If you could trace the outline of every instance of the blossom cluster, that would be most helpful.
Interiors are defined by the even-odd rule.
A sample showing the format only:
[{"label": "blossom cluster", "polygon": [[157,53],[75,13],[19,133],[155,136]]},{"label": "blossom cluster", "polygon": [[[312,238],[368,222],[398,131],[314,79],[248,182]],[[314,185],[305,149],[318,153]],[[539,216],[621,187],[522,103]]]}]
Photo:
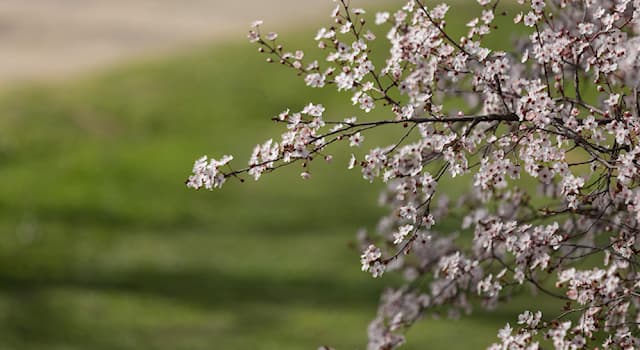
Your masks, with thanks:
[{"label": "blossom cluster", "polygon": [[[497,0],[477,0],[477,16],[468,22],[461,37],[454,37],[447,26],[448,4],[428,6],[420,0],[410,0],[396,11],[371,14],[340,0],[331,14],[332,25],[320,29],[314,39],[324,59],[312,59],[301,50],[286,50],[274,32],[262,33],[262,21],[254,22],[248,37],[271,62],[278,62],[296,71],[311,88],[333,88],[348,95],[349,101],[361,110],[361,116],[332,121],[324,119],[325,107],[311,103],[298,113],[287,110],[272,119],[286,128],[278,141],[269,140],[256,146],[247,167],[235,170],[228,166],[231,157],[197,160],[187,183],[190,188],[218,188],[229,178],[242,178],[245,174],[257,179],[283,165],[299,162],[306,166],[300,175],[307,180],[311,175],[306,165],[318,157],[331,161],[330,145],[342,142],[355,149],[347,167],[359,169],[365,181],[382,181],[387,186],[380,199],[389,209],[372,234],[359,233],[361,269],[376,277],[399,272],[407,283],[384,292],[376,318],[369,324],[369,350],[395,349],[405,343],[404,330],[429,314],[465,315],[479,307],[491,310],[529,288],[567,303],[565,308],[552,315],[526,309],[515,322],[498,331],[497,341],[490,349],[525,349],[640,348],[640,276],[638,269],[640,202],[640,0],[521,0],[504,4]],[[515,39],[510,51],[500,51],[487,44],[486,37],[505,34],[496,21],[504,16],[525,34]],[[371,129],[392,126],[403,132],[395,143],[362,149]],[[382,30],[386,31],[389,51],[383,63],[372,58],[372,45]],[[468,187],[464,195],[440,185],[444,180]],[[459,103],[454,109],[447,102],[454,96]]]}]

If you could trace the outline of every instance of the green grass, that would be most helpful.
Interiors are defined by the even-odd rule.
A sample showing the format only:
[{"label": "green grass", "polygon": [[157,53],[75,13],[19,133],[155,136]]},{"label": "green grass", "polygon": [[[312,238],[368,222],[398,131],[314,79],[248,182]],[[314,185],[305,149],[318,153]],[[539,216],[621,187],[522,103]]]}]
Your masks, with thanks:
[{"label": "green grass", "polygon": [[[364,349],[367,324],[374,314],[379,294],[391,277],[375,280],[359,271],[358,252],[350,246],[358,227],[372,227],[383,210],[376,205],[379,186],[366,183],[357,173],[344,171],[348,155],[340,153],[333,164],[313,165],[313,180],[303,181],[295,167],[265,177],[261,182],[230,182],[222,191],[189,192],[183,184],[194,159],[205,153],[217,157],[231,152],[243,163],[254,144],[279,134],[280,128],[268,120],[286,108],[298,109],[311,100],[326,105],[328,113],[341,117],[348,96],[305,88],[302,81],[280,66],[263,64],[254,47],[244,43],[214,46],[162,60],[129,65],[95,77],[51,87],[26,87],[4,93],[0,99],[0,262],[0,349],[312,349],[324,343],[343,349]],[[492,314],[482,313],[458,321],[428,320],[410,331],[408,349],[463,349],[486,346],[494,340],[496,329],[514,318],[520,303]],[[300,37],[309,38],[314,34],[310,30]]]}]

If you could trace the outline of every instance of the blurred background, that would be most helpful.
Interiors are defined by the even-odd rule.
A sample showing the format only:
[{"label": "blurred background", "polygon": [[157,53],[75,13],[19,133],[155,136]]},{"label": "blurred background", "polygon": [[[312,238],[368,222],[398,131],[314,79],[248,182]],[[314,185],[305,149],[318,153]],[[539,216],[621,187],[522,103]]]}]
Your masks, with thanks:
[{"label": "blurred background", "polygon": [[[257,182],[231,182],[220,191],[189,191],[184,185],[194,160],[202,155],[234,154],[239,162],[247,160],[253,145],[280,134],[269,118],[288,108],[299,109],[310,101],[326,106],[329,119],[340,119],[351,110],[348,95],[306,88],[302,80],[281,66],[267,64],[245,37],[251,20],[264,18],[266,30],[277,30],[290,49],[305,48],[308,55],[320,57],[312,39],[318,27],[329,24],[330,0],[4,0],[0,2],[0,274],[0,349],[314,349],[325,343],[340,349],[365,349],[367,323],[374,317],[380,292],[394,277],[375,280],[359,270],[359,251],[352,245],[358,228],[373,229],[384,209],[377,206],[378,187],[345,170],[348,153],[340,149],[333,164],[314,164],[312,180],[302,181],[297,168],[284,169]],[[451,349],[484,348],[495,339],[496,330],[515,317],[518,305],[489,314],[481,312],[457,321],[429,319],[409,332],[407,349]],[[478,6],[459,1],[449,25],[460,33]],[[394,6],[399,1],[366,1],[369,17],[384,3]],[[509,43],[500,37],[490,39],[503,46]]]}]

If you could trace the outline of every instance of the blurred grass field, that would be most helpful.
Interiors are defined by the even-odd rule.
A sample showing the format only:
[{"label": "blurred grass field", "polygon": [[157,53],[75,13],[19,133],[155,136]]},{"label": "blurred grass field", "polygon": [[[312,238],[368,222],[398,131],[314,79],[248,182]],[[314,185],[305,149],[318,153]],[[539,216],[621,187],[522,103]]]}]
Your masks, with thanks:
[{"label": "blurred grass field", "polygon": [[[259,183],[231,181],[223,190],[194,192],[183,186],[194,159],[202,155],[234,154],[239,162],[246,161],[253,145],[278,135],[281,128],[268,119],[287,108],[299,109],[310,101],[326,105],[329,120],[343,117],[347,95],[305,88],[301,80],[279,65],[267,65],[252,45],[241,42],[212,45],[164,59],[135,63],[88,78],[53,86],[26,86],[1,93],[0,100],[0,314],[0,349],[314,349],[325,343],[340,349],[365,349],[367,323],[375,314],[378,297],[389,276],[375,281],[359,270],[359,252],[349,245],[360,227],[372,228],[383,210],[377,206],[378,186],[366,183],[357,172],[346,172],[347,152],[341,152],[332,164],[314,164],[312,180],[302,181],[296,167],[265,176]],[[521,302],[492,314],[478,313],[459,321],[428,320],[410,331],[408,349],[453,349],[484,348],[494,340],[497,329],[515,318]],[[296,33],[293,42],[309,46],[313,28]],[[461,26],[466,17],[455,15],[450,26]],[[494,38],[497,45],[508,45],[503,38]]]}]

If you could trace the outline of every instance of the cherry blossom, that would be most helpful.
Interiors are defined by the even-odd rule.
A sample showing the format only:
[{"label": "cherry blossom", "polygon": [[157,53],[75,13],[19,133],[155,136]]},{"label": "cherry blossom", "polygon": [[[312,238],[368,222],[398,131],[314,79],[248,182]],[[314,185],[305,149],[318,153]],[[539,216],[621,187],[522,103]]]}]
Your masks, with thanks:
[{"label": "cherry blossom", "polygon": [[[286,110],[271,119],[282,126],[282,136],[256,145],[246,167],[231,167],[231,155],[217,160],[204,157],[196,160],[186,185],[192,189],[221,187],[225,181],[252,177],[256,180],[282,166],[301,166],[301,178],[312,180],[309,164],[318,159],[332,160],[335,143],[353,147],[346,169],[357,169],[364,180],[386,185],[379,202],[389,210],[375,226],[375,233],[358,233],[361,269],[375,277],[398,273],[407,283],[384,291],[378,310],[368,329],[368,350],[394,349],[409,341],[403,333],[413,324],[432,314],[462,317],[477,308],[492,310],[526,288],[567,303],[555,313],[542,313],[535,302],[497,332],[496,344],[483,344],[490,349],[581,349],[585,348],[628,349],[640,348],[640,276],[638,268],[640,209],[640,0],[518,0],[507,5],[497,0],[477,0],[475,17],[459,29],[467,33],[458,38],[450,34],[448,4],[427,5],[421,0],[410,0],[399,8],[373,14],[370,21],[364,9],[352,8],[347,0],[337,0],[328,27],[319,29],[315,37],[320,55],[286,49],[275,32],[261,33],[262,21],[253,22],[247,38],[272,62],[278,62],[296,72],[308,87],[336,89],[362,113],[356,118],[351,115],[324,119],[331,112],[312,102],[298,112]],[[496,18],[507,16],[526,33],[514,40],[511,50],[501,51],[488,45],[487,38],[510,29],[495,26]],[[369,131],[383,127],[397,130],[400,136],[390,144],[377,144]],[[379,37],[388,41],[384,60],[378,62],[372,52]],[[454,182],[457,188],[440,184],[444,181]],[[455,107],[447,101],[455,97]]]}]

